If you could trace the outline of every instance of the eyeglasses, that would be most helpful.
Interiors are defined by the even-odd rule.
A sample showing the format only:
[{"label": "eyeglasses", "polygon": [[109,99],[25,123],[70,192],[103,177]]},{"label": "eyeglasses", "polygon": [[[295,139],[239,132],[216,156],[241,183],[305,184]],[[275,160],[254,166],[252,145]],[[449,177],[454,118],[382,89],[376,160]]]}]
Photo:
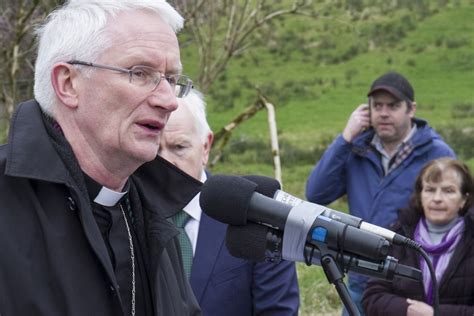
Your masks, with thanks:
[{"label": "eyeglasses", "polygon": [[176,97],[181,98],[185,97],[193,87],[192,80],[186,76],[177,74],[165,75],[156,71],[151,67],[139,65],[134,66],[129,69],[87,62],[76,60],[67,61],[68,64],[75,65],[79,65],[92,67],[114,71],[122,73],[128,74],[130,83],[140,87],[143,87],[150,92],[156,89],[156,88],[160,83],[163,78],[170,84],[175,93]]}]

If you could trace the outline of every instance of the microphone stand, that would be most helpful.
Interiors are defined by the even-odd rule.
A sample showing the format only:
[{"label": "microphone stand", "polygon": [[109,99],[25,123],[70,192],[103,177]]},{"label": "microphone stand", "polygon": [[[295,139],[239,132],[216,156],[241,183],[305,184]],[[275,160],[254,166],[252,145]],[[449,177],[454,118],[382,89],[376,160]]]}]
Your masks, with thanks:
[{"label": "microphone stand", "polygon": [[323,254],[320,261],[323,269],[330,284],[334,284],[335,288],[345,307],[351,316],[360,316],[360,313],[357,307],[353,301],[348,291],[347,287],[343,281],[344,275],[339,266],[331,255],[327,254]]}]

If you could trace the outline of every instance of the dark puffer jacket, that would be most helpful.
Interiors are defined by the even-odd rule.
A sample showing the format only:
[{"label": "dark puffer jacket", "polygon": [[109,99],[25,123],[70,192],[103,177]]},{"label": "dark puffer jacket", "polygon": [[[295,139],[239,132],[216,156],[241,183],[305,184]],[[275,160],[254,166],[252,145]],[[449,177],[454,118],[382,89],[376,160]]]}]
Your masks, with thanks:
[{"label": "dark puffer jacket", "polygon": [[[474,236],[474,208],[471,207],[470,211],[464,216],[465,228],[462,238],[455,251],[441,280],[439,279],[440,315],[463,316],[474,315]],[[409,298],[425,302],[425,295],[422,283],[403,279],[395,278],[392,283],[380,280],[373,280],[369,282],[363,297],[363,305],[368,315],[373,316],[379,315],[388,316],[397,316],[406,315],[408,305],[405,298]],[[413,210],[404,210],[400,215],[399,221],[394,228],[397,232],[412,239],[418,218]],[[391,255],[398,259],[400,263],[418,268],[420,268],[420,256],[413,251],[399,246],[393,246],[393,251]]]}]

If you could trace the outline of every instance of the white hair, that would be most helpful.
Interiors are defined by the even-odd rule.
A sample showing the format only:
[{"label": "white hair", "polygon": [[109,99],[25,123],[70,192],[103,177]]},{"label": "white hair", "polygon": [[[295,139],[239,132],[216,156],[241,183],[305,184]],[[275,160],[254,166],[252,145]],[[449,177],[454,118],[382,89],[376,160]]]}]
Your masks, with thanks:
[{"label": "white hair", "polygon": [[164,0],[68,0],[65,4],[49,14],[42,26],[36,30],[38,37],[38,51],[35,69],[34,96],[46,113],[52,116],[54,107],[58,102],[51,81],[51,71],[54,65],[59,62],[66,62],[74,59],[79,60],[93,61],[103,51],[109,47],[110,40],[104,31],[110,18],[124,11],[145,10],[155,13],[177,33],[182,27],[184,19],[176,10]]},{"label": "white hair", "polygon": [[179,106],[183,106],[188,108],[192,115],[194,119],[196,130],[203,144],[206,144],[208,134],[212,132],[206,118],[206,104],[203,95],[198,90],[192,89],[186,97],[182,98],[178,98],[178,102]]}]

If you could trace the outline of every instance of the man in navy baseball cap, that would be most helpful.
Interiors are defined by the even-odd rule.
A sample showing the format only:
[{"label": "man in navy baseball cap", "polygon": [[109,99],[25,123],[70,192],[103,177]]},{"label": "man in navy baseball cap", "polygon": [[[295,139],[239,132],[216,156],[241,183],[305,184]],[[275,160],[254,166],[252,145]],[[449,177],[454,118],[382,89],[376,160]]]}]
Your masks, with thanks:
[{"label": "man in navy baseball cap", "polygon": [[413,88],[408,80],[402,75],[396,72],[391,71],[385,74],[376,79],[373,83],[368,94],[369,97],[373,95],[376,91],[385,91],[396,97],[399,100],[404,100],[410,102],[414,102],[414,92]]},{"label": "man in navy baseball cap", "polygon": [[[416,106],[413,87],[404,76],[396,72],[391,71],[377,78],[372,84],[368,93],[368,103],[359,105],[352,113],[341,135],[338,136],[326,151],[308,178],[306,189],[307,199],[311,202],[326,205],[347,194],[349,213],[367,222],[384,227],[389,227],[396,221],[398,210],[406,206],[410,197],[415,179],[423,165],[430,160],[445,156],[454,156],[454,152],[429,125],[426,121],[415,117]],[[348,290],[354,302],[359,308],[361,315],[365,315],[362,305],[362,296],[368,279],[362,275],[349,274]],[[342,314],[347,316],[347,310]]]}]

